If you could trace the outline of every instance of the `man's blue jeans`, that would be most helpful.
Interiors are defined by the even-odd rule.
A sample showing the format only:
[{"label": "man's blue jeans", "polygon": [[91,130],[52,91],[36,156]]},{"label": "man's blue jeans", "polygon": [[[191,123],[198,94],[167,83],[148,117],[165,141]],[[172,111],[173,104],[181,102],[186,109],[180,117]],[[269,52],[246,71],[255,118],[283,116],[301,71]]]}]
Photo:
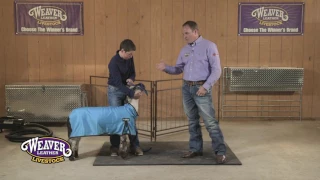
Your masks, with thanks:
[{"label": "man's blue jeans", "polygon": [[[116,87],[109,85],[108,88],[108,100],[109,106],[123,106],[126,99],[126,95],[122,92]],[[139,145],[138,132],[136,128],[137,135],[129,135],[129,136],[131,147],[135,147],[133,148],[139,147]],[[118,148],[120,144],[120,136],[118,135],[112,135],[111,134],[110,139],[111,146]]]},{"label": "man's blue jeans", "polygon": [[206,128],[212,140],[212,147],[216,155],[226,155],[226,147],[224,143],[224,139],[223,135],[219,126],[219,122],[215,118],[215,111],[213,107],[211,89],[203,96],[199,96],[196,94],[200,86],[201,85],[190,86],[184,83],[182,89],[183,97],[183,101],[184,111],[188,118],[189,124],[189,133],[190,137],[189,144],[190,151],[197,152],[203,152],[203,142],[201,128],[199,121],[200,115],[204,122]]}]

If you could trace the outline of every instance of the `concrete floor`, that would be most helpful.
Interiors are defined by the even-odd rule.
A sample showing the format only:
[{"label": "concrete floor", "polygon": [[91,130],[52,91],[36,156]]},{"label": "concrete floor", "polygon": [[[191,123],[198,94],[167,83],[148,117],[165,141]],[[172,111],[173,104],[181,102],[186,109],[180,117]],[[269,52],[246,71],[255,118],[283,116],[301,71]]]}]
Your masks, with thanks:
[{"label": "concrete floor", "polygon": [[[242,121],[235,120],[231,121],[221,121],[221,126],[227,143],[243,164],[240,166],[134,166],[92,166],[95,156],[103,143],[109,137],[102,137],[84,138],[81,142],[80,147],[81,149],[80,154],[86,158],[73,162],[67,161],[53,165],[44,165],[31,162],[31,156],[20,150],[20,143],[13,143],[4,138],[5,132],[0,134],[0,179],[6,179],[10,180],[19,179],[29,180],[46,179],[66,179],[70,180],[93,179],[106,179],[110,180],[129,179],[144,179],[151,180],[178,179],[189,180],[199,179],[204,180],[209,179],[264,180],[262,179],[283,180],[287,179],[294,180],[313,180],[320,179],[320,121]],[[188,141],[188,132],[180,132],[178,133],[159,137],[157,141]],[[56,137],[67,138],[66,128],[58,127],[52,127]],[[205,140],[209,140],[208,134],[203,130]],[[141,137],[141,141],[148,141],[148,139]]]}]

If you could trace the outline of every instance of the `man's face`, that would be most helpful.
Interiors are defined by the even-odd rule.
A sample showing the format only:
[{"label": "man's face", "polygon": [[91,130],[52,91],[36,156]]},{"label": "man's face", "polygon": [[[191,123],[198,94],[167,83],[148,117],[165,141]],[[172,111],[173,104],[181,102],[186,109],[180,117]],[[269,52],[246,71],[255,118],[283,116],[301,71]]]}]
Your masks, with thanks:
[{"label": "man's face", "polygon": [[127,51],[127,52],[122,49],[121,51],[123,56],[124,57],[122,58],[127,60],[132,58],[135,51]]},{"label": "man's face", "polygon": [[184,39],[185,39],[187,43],[191,43],[195,41],[197,39],[198,35],[198,34],[197,30],[194,30],[194,31],[188,26],[184,26],[183,29],[183,33]]}]

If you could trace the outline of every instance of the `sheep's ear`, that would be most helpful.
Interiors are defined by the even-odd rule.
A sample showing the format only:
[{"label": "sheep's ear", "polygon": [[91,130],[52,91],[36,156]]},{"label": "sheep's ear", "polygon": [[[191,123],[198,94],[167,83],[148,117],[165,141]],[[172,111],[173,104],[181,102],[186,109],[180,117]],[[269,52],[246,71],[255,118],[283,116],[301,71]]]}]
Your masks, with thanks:
[{"label": "sheep's ear", "polygon": [[143,93],[144,91],[147,96],[148,96],[148,93],[144,88]]},{"label": "sheep's ear", "polygon": [[140,83],[136,86],[138,86],[141,91],[143,91],[147,96],[148,94],[145,88],[144,84]]}]

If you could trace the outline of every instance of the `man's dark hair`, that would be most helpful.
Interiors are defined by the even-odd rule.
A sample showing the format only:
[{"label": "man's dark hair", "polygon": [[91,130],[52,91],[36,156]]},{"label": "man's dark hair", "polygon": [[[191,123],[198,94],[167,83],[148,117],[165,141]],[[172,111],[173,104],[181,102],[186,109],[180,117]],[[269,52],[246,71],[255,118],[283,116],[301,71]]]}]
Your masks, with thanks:
[{"label": "man's dark hair", "polygon": [[123,49],[124,49],[125,52],[132,51],[136,51],[136,47],[132,40],[128,39],[126,39],[122,41],[120,45],[120,50]]},{"label": "man's dark hair", "polygon": [[194,21],[186,21],[183,25],[183,27],[188,26],[194,31],[194,30],[198,30],[198,26],[196,22]]}]

